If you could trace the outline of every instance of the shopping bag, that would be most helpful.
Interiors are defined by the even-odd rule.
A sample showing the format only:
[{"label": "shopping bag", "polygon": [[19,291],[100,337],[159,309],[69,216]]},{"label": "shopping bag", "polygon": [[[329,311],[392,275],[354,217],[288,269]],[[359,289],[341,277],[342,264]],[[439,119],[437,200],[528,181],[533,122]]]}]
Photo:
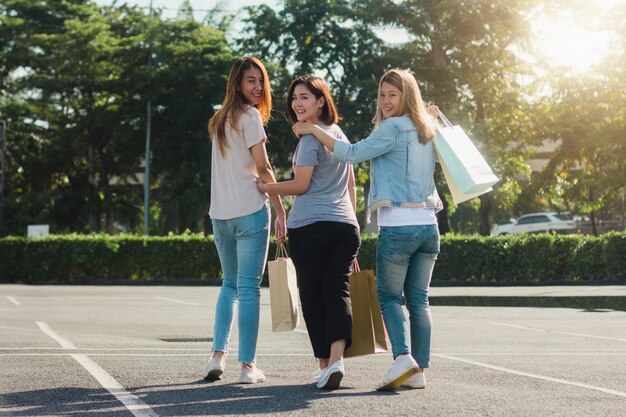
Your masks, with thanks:
[{"label": "shopping bag", "polygon": [[496,177],[489,165],[473,143],[460,126],[453,126],[440,111],[440,118],[444,121],[444,126],[439,127],[433,141],[436,152],[455,204],[465,201],[483,194],[492,190],[492,186],[500,180]]},{"label": "shopping bag", "polygon": [[350,277],[349,282],[350,297],[352,306],[352,346],[343,353],[345,358],[387,352],[386,334],[382,318],[381,310],[376,291],[375,276],[373,270],[366,270],[360,271],[358,267],[358,263],[355,262],[355,267]]},{"label": "shopping bag", "polygon": [[275,260],[268,261],[268,270],[270,293],[270,299],[272,322],[272,330],[275,332],[294,330],[300,323],[297,281],[296,271],[292,261],[288,256],[283,243],[278,243]]}]

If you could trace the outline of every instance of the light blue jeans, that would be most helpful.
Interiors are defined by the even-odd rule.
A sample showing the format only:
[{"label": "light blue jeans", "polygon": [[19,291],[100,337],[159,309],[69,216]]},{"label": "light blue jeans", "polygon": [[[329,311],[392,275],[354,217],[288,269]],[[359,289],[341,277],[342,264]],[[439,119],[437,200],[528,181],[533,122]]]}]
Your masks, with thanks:
[{"label": "light blue jeans", "polygon": [[238,361],[244,363],[255,363],[255,358],[259,324],[260,296],[260,285],[265,266],[269,244],[270,224],[270,210],[268,205],[257,212],[249,215],[227,220],[212,220],[215,241],[222,269],[222,286],[217,300],[212,351],[222,351],[227,352],[235,311],[238,305],[239,352]]},{"label": "light blue jeans", "polygon": [[[415,225],[407,226],[381,227],[378,238],[377,253],[377,290],[383,318],[390,340],[394,358],[403,354],[410,353],[421,368],[428,368],[430,364],[430,349],[432,321],[428,298],[429,287],[435,262],[440,249],[440,238],[437,225]],[[403,309],[403,291],[410,317],[410,330]]]}]

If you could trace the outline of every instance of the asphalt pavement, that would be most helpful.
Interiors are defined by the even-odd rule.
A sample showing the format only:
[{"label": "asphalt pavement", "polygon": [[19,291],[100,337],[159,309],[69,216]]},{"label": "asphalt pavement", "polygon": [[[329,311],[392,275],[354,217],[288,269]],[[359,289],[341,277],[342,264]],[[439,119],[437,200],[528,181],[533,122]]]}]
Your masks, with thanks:
[{"label": "asphalt pavement", "polygon": [[[626,314],[623,303],[626,298],[626,286],[490,287],[434,287],[431,294],[433,322],[432,359],[425,390],[402,389],[384,394],[373,389],[393,361],[389,353],[346,359],[346,375],[337,391],[320,391],[312,383],[316,366],[304,325],[291,332],[272,333],[270,321],[269,289],[262,287],[261,316],[257,362],[268,378],[264,384],[238,385],[237,324],[233,329],[224,379],[210,384],[199,378],[210,354],[217,287],[123,286],[32,286],[8,284],[0,286],[0,416],[226,416],[231,415],[284,416],[626,416]],[[585,304],[560,307],[533,304],[533,300],[585,300]]]}]

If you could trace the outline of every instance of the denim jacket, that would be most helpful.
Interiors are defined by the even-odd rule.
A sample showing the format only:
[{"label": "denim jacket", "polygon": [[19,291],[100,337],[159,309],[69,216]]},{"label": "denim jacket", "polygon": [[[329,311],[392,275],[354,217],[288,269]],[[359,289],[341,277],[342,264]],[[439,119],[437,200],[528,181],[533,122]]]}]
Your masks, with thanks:
[{"label": "denim jacket", "polygon": [[367,220],[369,224],[371,212],[383,206],[418,208],[433,208],[437,211],[441,210],[443,206],[436,189],[433,176],[436,160],[434,146],[432,140],[424,144],[419,143],[417,129],[407,115],[385,119],[370,136],[354,144],[350,144],[336,141],[334,145],[334,156],[337,160],[354,164],[362,161],[371,160],[371,167],[370,176],[371,186],[368,201]]}]

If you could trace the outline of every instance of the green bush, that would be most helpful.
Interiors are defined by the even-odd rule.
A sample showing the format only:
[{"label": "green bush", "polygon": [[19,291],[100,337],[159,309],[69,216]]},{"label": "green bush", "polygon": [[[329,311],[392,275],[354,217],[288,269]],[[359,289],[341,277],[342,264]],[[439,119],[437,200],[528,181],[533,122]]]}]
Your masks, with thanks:
[{"label": "green bush", "polygon": [[[8,237],[0,239],[0,282],[42,283],[47,282],[76,284],[109,282],[125,282],[152,283],[197,281],[204,282],[218,282],[220,275],[220,264],[212,237],[190,234],[155,237],[131,235],[54,235],[43,238]],[[586,282],[595,281],[626,282],[626,233],[611,232],[601,236],[544,234],[485,237],[474,235],[446,235],[442,237],[440,253],[434,270],[433,281],[440,283],[471,283],[475,284],[514,283]],[[361,269],[375,269],[377,236],[363,234],[358,258]],[[276,246],[272,240],[269,250],[269,259],[275,258]]]}]

